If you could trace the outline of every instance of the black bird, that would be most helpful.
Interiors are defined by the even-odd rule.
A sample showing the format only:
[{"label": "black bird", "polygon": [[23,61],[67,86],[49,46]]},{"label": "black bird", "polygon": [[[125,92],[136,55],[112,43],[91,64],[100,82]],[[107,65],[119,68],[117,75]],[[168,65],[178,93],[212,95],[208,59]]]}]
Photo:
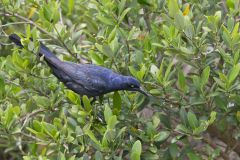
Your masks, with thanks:
[{"label": "black bird", "polygon": [[[89,97],[94,97],[103,95],[107,93],[120,90],[137,91],[147,96],[147,93],[143,91],[138,80],[131,76],[126,76],[116,73],[109,69],[91,64],[79,64],[70,62],[66,62],[62,61],[55,55],[44,45],[41,42],[40,45],[39,55],[44,56],[44,60],[46,61],[48,65],[51,69],[53,74],[70,89],[75,92],[81,95],[85,95]],[[21,40],[19,36],[15,34],[11,34],[9,37],[10,40],[22,48],[23,46]]]}]

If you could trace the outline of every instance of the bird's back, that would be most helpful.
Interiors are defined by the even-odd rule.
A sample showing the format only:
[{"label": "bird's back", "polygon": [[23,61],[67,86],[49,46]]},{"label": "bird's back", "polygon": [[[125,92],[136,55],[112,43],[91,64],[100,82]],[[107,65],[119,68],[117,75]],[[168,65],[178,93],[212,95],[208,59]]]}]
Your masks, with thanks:
[{"label": "bird's back", "polygon": [[58,77],[68,88],[73,90],[81,95],[86,95],[91,97],[98,96],[111,91],[113,89],[110,85],[111,81],[113,77],[120,76],[111,70],[106,68],[90,64],[78,64],[70,62],[61,62],[63,63],[57,67],[59,68],[52,68],[54,75]]}]

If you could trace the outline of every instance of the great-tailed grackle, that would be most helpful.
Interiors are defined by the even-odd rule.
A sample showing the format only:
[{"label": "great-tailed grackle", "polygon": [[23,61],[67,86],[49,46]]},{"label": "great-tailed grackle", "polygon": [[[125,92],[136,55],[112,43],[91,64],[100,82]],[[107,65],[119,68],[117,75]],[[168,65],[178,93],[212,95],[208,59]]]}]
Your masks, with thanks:
[{"label": "great-tailed grackle", "polygon": [[[77,93],[81,95],[85,95],[89,97],[93,97],[100,96],[107,93],[114,91],[120,90],[137,91],[147,96],[147,94],[141,89],[139,81],[134,78],[130,76],[126,76],[116,73],[109,69],[91,64],[79,64],[70,62],[66,62],[62,61],[55,56],[46,46],[40,43],[39,55],[44,57],[44,59],[47,63],[51,69],[53,74],[70,89]],[[23,47],[21,40],[19,36],[15,34],[10,34],[9,39],[17,45]]]}]

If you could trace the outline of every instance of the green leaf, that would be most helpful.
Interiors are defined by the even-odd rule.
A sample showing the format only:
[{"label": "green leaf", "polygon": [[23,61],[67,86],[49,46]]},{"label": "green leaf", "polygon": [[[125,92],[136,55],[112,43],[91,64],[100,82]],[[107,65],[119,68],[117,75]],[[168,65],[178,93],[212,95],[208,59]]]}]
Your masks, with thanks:
[{"label": "green leaf", "polygon": [[141,30],[140,29],[135,27],[134,25],[131,30],[129,32],[127,36],[127,40],[129,41],[130,40],[137,39],[141,32]]},{"label": "green leaf", "polygon": [[199,89],[201,84],[200,79],[201,78],[196,75],[193,75],[192,78],[194,86],[198,89]]},{"label": "green leaf", "polygon": [[100,55],[99,55],[93,51],[91,51],[93,50],[89,51],[89,56],[90,54],[91,60],[92,60],[94,64],[101,65],[101,66],[104,65],[104,62],[101,56],[100,58]]},{"label": "green leaf", "polygon": [[222,27],[223,29],[222,37],[224,42],[225,42],[228,47],[231,47],[231,35],[227,28],[223,25]]},{"label": "green leaf", "polygon": [[4,93],[5,89],[5,84],[4,80],[0,75],[0,96]]},{"label": "green leaf", "polygon": [[183,73],[181,69],[178,73],[178,84],[180,89],[181,89],[184,93],[186,89],[186,85],[184,73]]},{"label": "green leaf", "polygon": [[118,132],[116,136],[116,138],[118,138],[124,134],[126,132],[127,128],[126,126],[122,128],[118,131]]},{"label": "green leaf", "polygon": [[156,65],[152,64],[150,70],[151,73],[154,77],[155,78],[157,74],[159,71],[159,70]]},{"label": "green leaf", "polygon": [[140,70],[140,71],[137,72],[137,78],[140,80],[142,80],[147,70],[146,66],[144,65],[143,65]]},{"label": "green leaf", "polygon": [[121,110],[122,102],[120,94],[116,91],[115,93],[114,91],[113,100],[113,111],[114,115],[119,115],[119,114]]},{"label": "green leaf", "polygon": [[18,68],[16,69],[21,69],[22,67],[23,61],[19,54],[17,50],[15,50],[12,55],[12,60],[13,64]]},{"label": "green leaf", "polygon": [[192,133],[191,132],[187,127],[181,124],[179,124],[178,126],[177,124],[176,130],[187,133],[188,134]]},{"label": "green leaf", "polygon": [[240,52],[238,52],[234,54],[234,65],[236,65],[238,63],[240,55]]},{"label": "green leaf", "polygon": [[197,118],[194,113],[190,111],[190,113],[189,111],[187,115],[188,121],[188,122],[191,128],[194,129],[198,127],[199,126],[199,122],[198,122]]},{"label": "green leaf", "polygon": [[162,91],[159,89],[152,89],[148,92],[151,94],[154,95],[158,96],[156,95],[161,95]]},{"label": "green leaf", "polygon": [[4,121],[3,121],[5,126],[6,126],[7,129],[10,129],[12,125],[16,119],[19,113],[20,113],[20,109],[19,106],[11,107],[13,106],[8,106],[8,107],[5,112],[4,114],[5,118],[4,116]]},{"label": "green leaf", "polygon": [[180,112],[179,111],[181,121],[186,127],[187,124],[187,120],[188,122],[187,117],[187,113],[183,107],[181,107]]},{"label": "green leaf", "polygon": [[133,145],[131,152],[131,154],[130,159],[133,160],[140,160],[140,158],[142,150],[142,146],[140,141],[138,139]]},{"label": "green leaf", "polygon": [[154,135],[153,139],[155,140],[153,141],[160,142],[164,141],[169,137],[170,133],[169,131],[162,131],[158,133],[159,134]]},{"label": "green leaf", "polygon": [[95,160],[103,160],[103,156],[101,152],[100,151],[96,151],[95,154]]},{"label": "green leaf", "polygon": [[108,147],[108,136],[107,138],[108,134],[107,136],[108,131],[107,129],[103,136],[102,141],[102,143],[101,143],[103,147]]},{"label": "green leaf", "polygon": [[95,43],[96,48],[101,52],[103,53],[103,46],[97,43]]},{"label": "green leaf", "polygon": [[219,79],[215,77],[213,77],[215,81],[218,85],[224,89],[226,88],[226,84]]},{"label": "green leaf", "polygon": [[108,57],[114,57],[114,54],[112,50],[109,45],[105,44],[102,46],[103,53],[102,51],[102,53],[106,55]]},{"label": "green leaf", "polygon": [[41,132],[37,132],[37,131],[29,127],[26,127],[27,130],[34,134],[38,137],[43,139],[47,137],[47,135],[46,134]]},{"label": "green leaf", "polygon": [[213,123],[216,119],[217,112],[213,111],[212,111],[210,115],[210,120],[209,118],[208,123],[209,125]]},{"label": "green leaf", "polygon": [[162,83],[163,81],[163,74],[164,60],[165,60],[163,57],[162,62],[159,69],[157,73],[157,79],[159,83]]},{"label": "green leaf", "polygon": [[120,16],[120,12],[121,14],[125,6],[126,2],[126,0],[121,0],[118,6],[119,14]]},{"label": "green leaf", "polygon": [[112,51],[114,56],[117,55],[115,54],[119,52],[118,51],[120,48],[120,44],[118,38],[118,36],[115,36],[112,41],[111,41],[109,45]]},{"label": "green leaf", "polygon": [[179,12],[175,15],[174,20],[176,25],[178,29],[184,29],[185,27],[185,19],[182,13],[180,12]]},{"label": "green leaf", "polygon": [[68,0],[68,15],[71,15],[74,8],[74,0]]},{"label": "green leaf", "polygon": [[137,0],[139,4],[146,5],[147,6],[151,6],[151,2],[150,4],[149,0]]},{"label": "green leaf", "polygon": [[169,79],[170,72],[172,68],[173,64],[172,62],[171,64],[169,64],[165,73],[164,78],[164,82],[167,82]]},{"label": "green leaf", "polygon": [[222,15],[222,12],[220,11],[216,11],[215,15],[214,13],[215,22],[217,25],[218,23],[221,19]]},{"label": "green leaf", "polygon": [[229,30],[233,30],[235,22],[234,17],[229,17],[227,20],[227,27]]},{"label": "green leaf", "polygon": [[49,23],[56,23],[58,22],[60,17],[58,7],[59,9],[59,4],[55,1],[51,1],[46,4],[43,4],[43,8],[42,6],[40,13],[40,17],[44,17]]},{"label": "green leaf", "polygon": [[[170,117],[169,116],[164,114],[160,114],[160,122],[166,127],[170,129],[172,129]],[[157,127],[157,126],[156,125],[156,127]]]},{"label": "green leaf", "polygon": [[26,30],[26,34],[27,38],[30,38],[31,36],[31,28],[30,24],[27,24]]},{"label": "green leaf", "polygon": [[131,9],[132,8],[126,8],[122,13],[120,17],[119,18],[118,24],[119,23],[120,24],[126,15]]},{"label": "green leaf", "polygon": [[240,69],[240,64],[238,64],[234,66],[231,71],[228,77],[228,80],[229,84],[233,84],[231,83],[235,80],[239,73]]},{"label": "green leaf", "polygon": [[117,29],[117,27],[116,25],[110,33],[108,37],[108,41],[109,43],[115,38]]},{"label": "green leaf", "polygon": [[68,99],[74,104],[80,104],[80,99],[79,95],[74,92],[70,90],[65,90],[65,94]]},{"label": "green leaf", "polygon": [[84,153],[82,158],[84,158],[81,160],[90,160],[90,156],[86,153]]},{"label": "green leaf", "polygon": [[201,160],[201,158],[195,154],[190,152],[191,153],[187,153],[188,156],[190,160]]},{"label": "green leaf", "polygon": [[102,22],[102,23],[113,26],[114,24],[115,26],[115,24],[112,19],[102,16],[99,15],[95,17]]},{"label": "green leaf", "polygon": [[101,147],[101,143],[98,141],[96,137],[91,130],[87,129],[89,130],[85,130],[84,133],[88,136],[89,136],[90,139],[97,145],[99,146],[97,147]]},{"label": "green leaf", "polygon": [[228,9],[234,9],[235,7],[234,0],[227,0],[226,2]]},{"label": "green leaf", "polygon": [[161,123],[162,121],[162,120],[164,117],[163,116],[165,115],[162,114],[160,115],[161,117],[157,116],[153,116],[152,119],[152,123],[154,128],[157,128],[158,127],[160,122],[160,117],[161,119]]},{"label": "green leaf", "polygon": [[41,132],[42,130],[42,126],[41,122],[40,122],[37,120],[33,120],[33,129],[37,131],[37,132]]},{"label": "green leaf", "polygon": [[196,128],[193,130],[193,134],[196,135],[200,134],[205,131],[206,131],[206,130],[208,126],[208,125],[207,121],[201,121],[200,125]]},{"label": "green leaf", "polygon": [[34,96],[33,97],[33,98],[37,105],[44,107],[50,107],[51,103],[50,104],[50,99],[44,96],[40,96],[36,95]]},{"label": "green leaf", "polygon": [[189,17],[185,17],[185,25],[184,32],[188,38],[192,39],[194,37],[195,33],[194,27]]},{"label": "green leaf", "polygon": [[43,6],[43,13],[46,20],[50,22],[51,20],[51,14],[49,9],[45,6]]},{"label": "green leaf", "polygon": [[132,66],[127,67],[129,68],[129,70],[134,77],[137,77],[137,70]]},{"label": "green leaf", "polygon": [[22,62],[22,66],[24,69],[28,69],[27,68],[30,63],[29,60],[25,59],[27,60],[24,60],[23,64]]},{"label": "green leaf", "polygon": [[179,11],[178,1],[176,0],[168,0],[168,8],[169,14],[171,17],[175,17],[175,16]]},{"label": "green leaf", "polygon": [[202,73],[201,78],[201,89],[203,89],[203,86],[208,83],[208,81],[210,73],[210,67],[209,66],[205,68]]},{"label": "green leaf", "polygon": [[236,37],[239,33],[239,21],[234,27],[232,32],[231,35],[232,37]]},{"label": "green leaf", "polygon": [[66,160],[64,153],[60,152],[58,154],[58,160]]},{"label": "green leaf", "polygon": [[218,73],[221,80],[225,82],[228,82],[228,80],[227,76],[223,73],[220,72]]},{"label": "green leaf", "polygon": [[75,160],[76,159],[76,155],[74,155],[70,157],[69,156],[68,160]]},{"label": "green leaf", "polygon": [[52,10],[51,11],[53,22],[51,23],[57,23],[58,22],[60,18],[59,11],[59,3],[54,1],[50,1],[52,2],[47,4],[51,5],[48,7]]},{"label": "green leaf", "polygon": [[237,111],[236,116],[237,121],[238,120],[239,123],[240,121],[240,111]]},{"label": "green leaf", "polygon": [[111,108],[107,105],[105,107],[104,114],[104,118],[107,123],[110,118],[111,116],[112,118],[112,112]]},{"label": "green leaf", "polygon": [[85,94],[82,98],[82,100],[84,107],[85,108],[87,112],[91,112],[92,111],[92,107],[90,101],[86,95]]},{"label": "green leaf", "polygon": [[53,125],[49,123],[43,122],[41,123],[43,131],[54,139],[58,138],[59,134],[59,133],[54,125]]},{"label": "green leaf", "polygon": [[23,160],[32,160],[32,157],[30,156],[23,156]]},{"label": "green leaf", "polygon": [[118,123],[116,115],[114,115],[110,117],[107,122],[107,128],[111,130],[112,129],[114,129],[117,123]]},{"label": "green leaf", "polygon": [[177,145],[174,143],[169,146],[169,151],[172,158],[174,160],[176,159],[179,153]]}]

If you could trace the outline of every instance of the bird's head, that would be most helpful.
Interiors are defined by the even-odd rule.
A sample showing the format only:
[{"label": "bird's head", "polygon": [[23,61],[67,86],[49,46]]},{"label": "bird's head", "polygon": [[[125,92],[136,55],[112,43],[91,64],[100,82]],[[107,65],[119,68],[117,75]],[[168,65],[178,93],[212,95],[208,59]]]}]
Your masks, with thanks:
[{"label": "bird's head", "polygon": [[122,76],[120,80],[119,78],[119,83],[117,84],[120,84],[120,89],[123,90],[133,91],[137,91],[145,95],[146,96],[147,96],[149,95],[145,92],[141,86],[139,81],[133,77],[129,76],[123,76],[123,78]]}]

